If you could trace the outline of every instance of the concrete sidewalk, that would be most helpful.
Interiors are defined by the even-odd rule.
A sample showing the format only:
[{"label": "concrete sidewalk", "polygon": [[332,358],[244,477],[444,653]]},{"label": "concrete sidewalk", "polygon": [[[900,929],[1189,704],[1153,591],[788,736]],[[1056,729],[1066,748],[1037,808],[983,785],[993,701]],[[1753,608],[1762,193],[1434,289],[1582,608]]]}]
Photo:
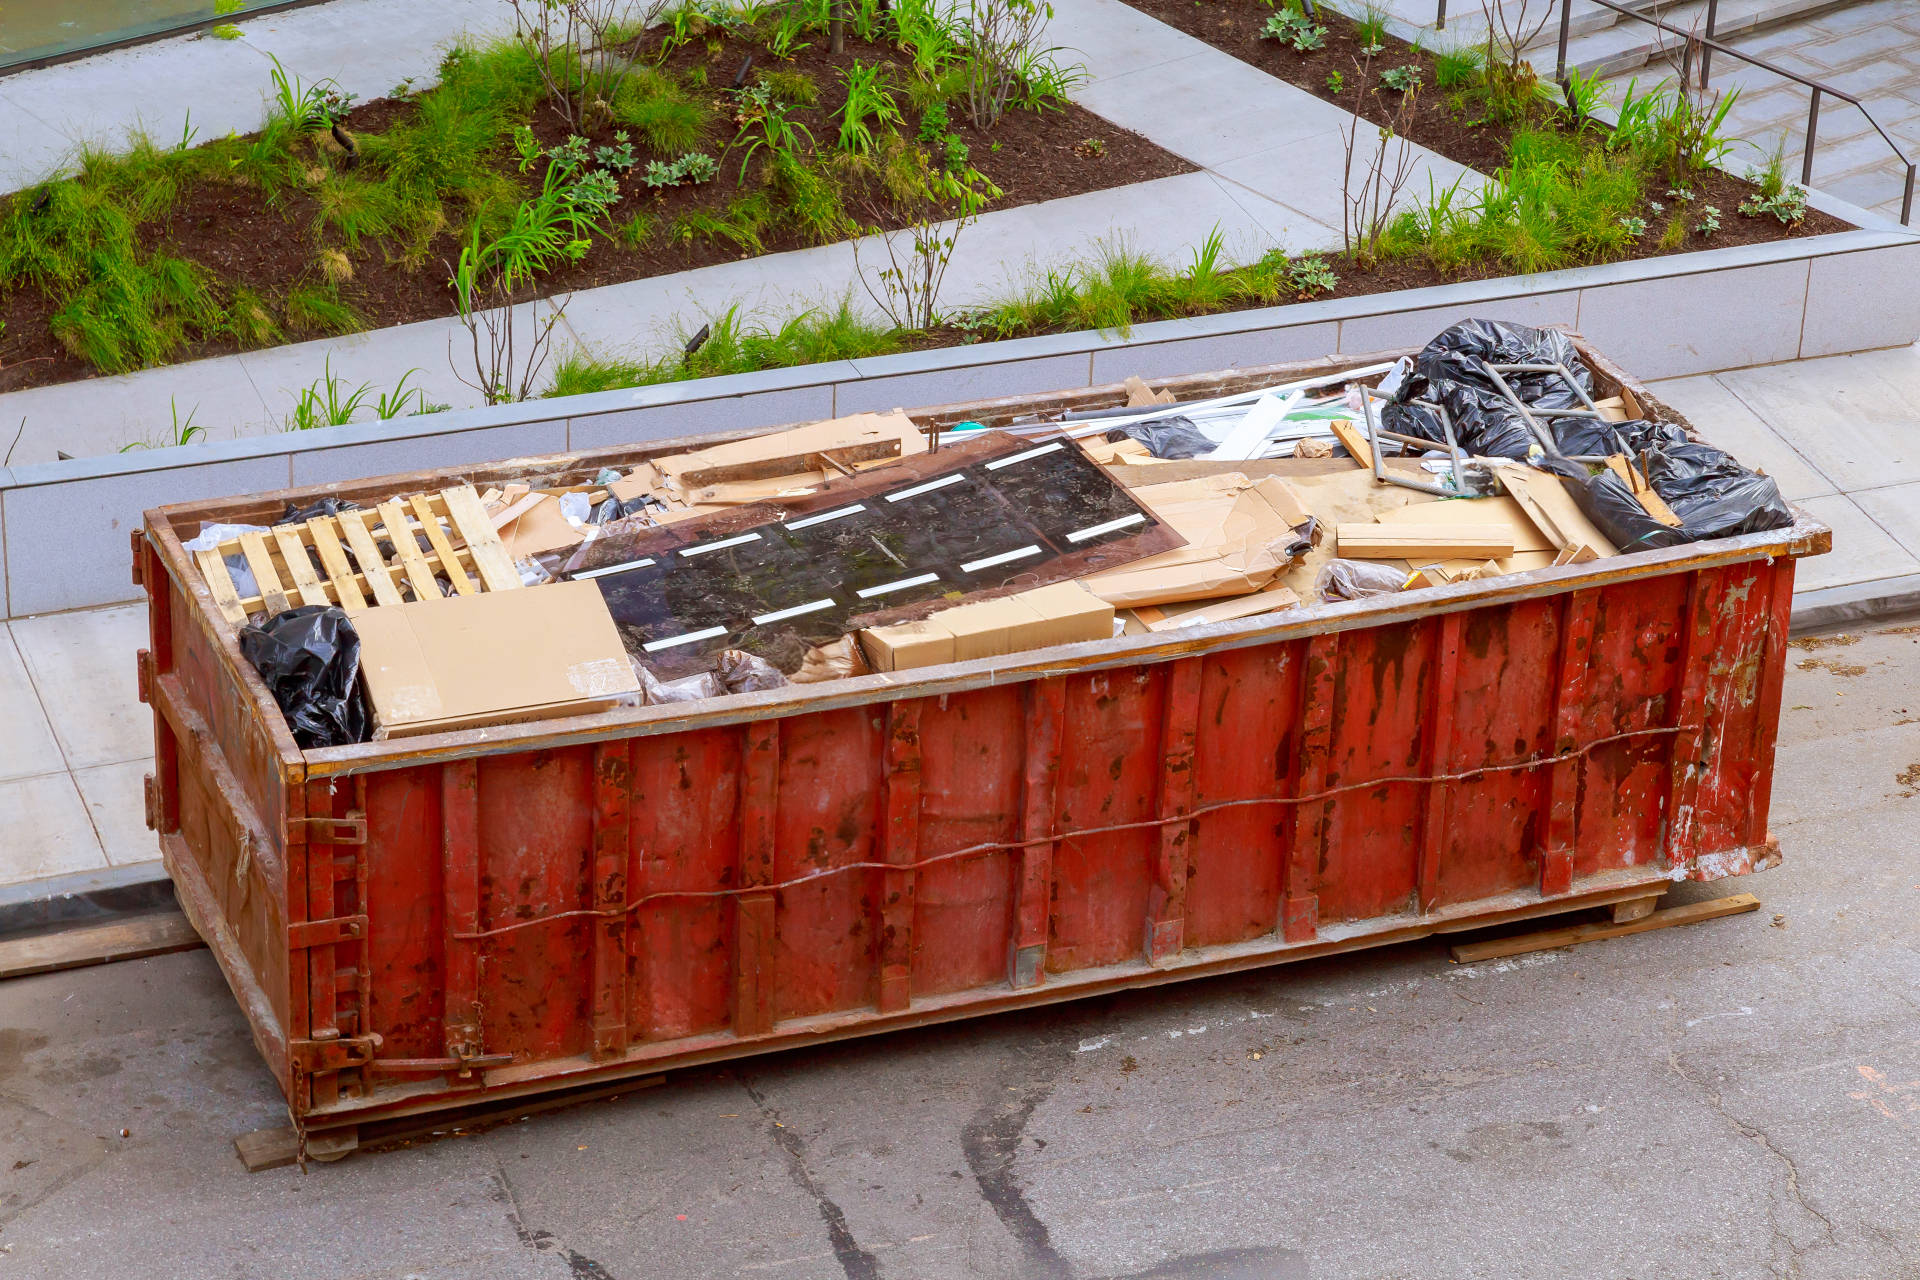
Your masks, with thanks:
[{"label": "concrete sidewalk", "polygon": [[[1894,602],[1920,611],[1920,346],[1651,383],[1650,390],[1689,419],[1703,435],[1776,479],[1786,496],[1834,528],[1834,553],[1801,562],[1795,611],[1825,610],[1824,622],[1867,613]],[[146,643],[144,606],[134,605],[0,622],[0,812],[9,816],[6,840],[0,843],[0,887],[18,901],[61,892],[73,877],[145,863],[158,875],[155,838],[144,826],[141,778],[152,766],[149,710],[137,701],[134,653]]]}]

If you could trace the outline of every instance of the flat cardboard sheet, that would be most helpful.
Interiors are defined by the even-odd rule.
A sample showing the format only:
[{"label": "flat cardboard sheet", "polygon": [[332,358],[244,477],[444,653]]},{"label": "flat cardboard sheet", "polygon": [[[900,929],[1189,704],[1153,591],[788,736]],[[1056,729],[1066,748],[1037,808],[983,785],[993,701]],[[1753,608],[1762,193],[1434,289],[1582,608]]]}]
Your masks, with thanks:
[{"label": "flat cardboard sheet", "polygon": [[922,620],[861,631],[861,644],[876,671],[900,670],[999,655],[1056,645],[1111,637],[1115,609],[1076,582],[1064,582],[937,612]]},{"label": "flat cardboard sheet", "polygon": [[501,531],[503,542],[511,558],[518,560],[545,552],[565,549],[579,545],[584,539],[584,533],[568,523],[560,511],[558,498],[548,495],[525,511]]},{"label": "flat cardboard sheet", "polygon": [[1506,495],[1483,498],[1464,498],[1425,502],[1378,513],[1377,520],[1383,524],[1408,523],[1423,525],[1500,525],[1510,533],[1514,552],[1557,551],[1558,547],[1552,538],[1538,527],[1516,500]]},{"label": "flat cardboard sheet", "polygon": [[640,687],[596,582],[583,580],[348,611],[361,640],[361,678],[373,712],[377,739],[507,723],[607,709]]},{"label": "flat cardboard sheet", "polygon": [[1117,608],[1164,604],[1255,592],[1266,586],[1288,562],[1287,548],[1298,540],[1291,519],[1307,509],[1286,481],[1272,475],[1256,481],[1237,471],[1162,484],[1134,485],[1133,493],[1186,538],[1188,545],[1138,561],[1121,570],[1084,579],[1086,587]]}]

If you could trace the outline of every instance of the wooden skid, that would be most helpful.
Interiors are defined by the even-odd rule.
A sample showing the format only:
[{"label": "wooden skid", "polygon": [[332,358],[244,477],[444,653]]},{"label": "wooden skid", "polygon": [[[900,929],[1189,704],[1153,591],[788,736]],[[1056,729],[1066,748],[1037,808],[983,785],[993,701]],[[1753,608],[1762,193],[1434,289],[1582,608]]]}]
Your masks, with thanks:
[{"label": "wooden skid", "polygon": [[0,943],[0,980],[116,961],[140,958],[202,946],[200,935],[180,912],[167,911],[89,926],[67,928],[51,933]]},{"label": "wooden skid", "polygon": [[[471,485],[381,503],[376,512],[352,511],[274,527],[268,534],[250,533],[195,554],[195,561],[224,619],[243,626],[252,612],[274,615],[298,605],[339,604],[348,608],[403,603],[399,580],[404,580],[416,599],[438,598],[436,578],[444,577],[458,594],[514,589],[523,585],[492,522]],[[226,557],[238,553],[245,561],[259,588],[257,595],[240,596],[227,569]],[[395,550],[392,562],[383,557],[377,544],[384,537]],[[430,549],[422,551],[417,536],[425,536]]]},{"label": "wooden skid", "polygon": [[1755,895],[1743,893],[1727,897],[1654,911],[1639,918],[1610,923],[1582,924],[1503,938],[1457,945],[1448,949],[1454,963],[1465,963],[1569,946],[1719,918],[1757,910],[1761,902]]}]

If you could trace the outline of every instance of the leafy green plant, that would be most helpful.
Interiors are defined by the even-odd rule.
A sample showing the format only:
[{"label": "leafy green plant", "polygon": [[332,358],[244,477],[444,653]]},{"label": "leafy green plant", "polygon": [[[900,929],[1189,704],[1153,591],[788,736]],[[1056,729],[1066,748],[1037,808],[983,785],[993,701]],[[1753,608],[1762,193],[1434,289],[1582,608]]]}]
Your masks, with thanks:
[{"label": "leafy green plant", "polygon": [[772,70],[759,73],[760,80],[766,84],[773,97],[800,107],[811,107],[817,104],[819,97],[819,84],[812,76],[804,72],[789,70]]},{"label": "leafy green plant", "polygon": [[893,94],[888,86],[885,68],[880,65],[863,63],[856,60],[852,67],[840,73],[845,99],[840,115],[839,146],[841,150],[866,154],[874,148],[875,139],[869,119],[882,128],[900,126],[902,118]]},{"label": "leafy green plant", "polygon": [[1299,52],[1306,53],[1324,48],[1328,30],[1296,10],[1280,10],[1271,15],[1262,26],[1261,37],[1278,40]]},{"label": "leafy green plant", "polygon": [[1345,83],[1343,74],[1338,70],[1330,71],[1325,82],[1328,91],[1333,94],[1338,95],[1344,91]]},{"label": "leafy green plant", "polygon": [[323,366],[323,376],[301,392],[285,422],[285,429],[291,431],[349,424],[373,391],[370,383],[364,383],[350,392],[346,391],[342,380],[331,372],[330,357]]},{"label": "leafy green plant", "polygon": [[936,101],[928,106],[922,113],[916,136],[922,142],[933,143],[945,137],[951,130],[948,107],[944,101]]},{"label": "leafy green plant", "polygon": [[1772,195],[1761,193],[1746,197],[1739,206],[1739,213],[1751,217],[1773,216],[1782,225],[1796,225],[1805,219],[1808,211],[1808,199],[1805,189],[1789,183]]},{"label": "leafy green plant", "polygon": [[811,131],[802,123],[789,119],[788,105],[774,98],[765,84],[750,86],[736,96],[735,122],[740,128],[728,150],[741,150],[739,181],[744,183],[746,169],[755,154],[765,150],[771,155],[796,151],[803,137],[810,149],[813,142]]},{"label": "leafy green plant", "polygon": [[636,164],[636,157],[628,132],[621,130],[614,133],[614,145],[599,145],[594,150],[594,161],[600,168],[615,172],[626,172]]},{"label": "leafy green plant", "polygon": [[1287,282],[1297,298],[1306,299],[1333,292],[1338,286],[1338,277],[1324,258],[1317,254],[1307,254],[1291,263],[1287,275]]},{"label": "leafy green plant", "polygon": [[1701,207],[1699,220],[1695,226],[1695,232],[1704,237],[1710,237],[1721,229],[1720,211],[1715,205],[1707,204]]},{"label": "leafy green plant", "polygon": [[239,26],[229,23],[213,25],[209,30],[209,34],[218,39],[225,41],[239,40],[243,33]]},{"label": "leafy green plant", "polygon": [[1421,68],[1414,63],[1383,70],[1379,76],[1380,83],[1390,89],[1403,94],[1415,92],[1422,86]]},{"label": "leafy green plant", "polygon": [[1628,234],[1632,238],[1637,240],[1644,236],[1649,226],[1645,218],[1635,215],[1627,215],[1618,219],[1619,224]]}]

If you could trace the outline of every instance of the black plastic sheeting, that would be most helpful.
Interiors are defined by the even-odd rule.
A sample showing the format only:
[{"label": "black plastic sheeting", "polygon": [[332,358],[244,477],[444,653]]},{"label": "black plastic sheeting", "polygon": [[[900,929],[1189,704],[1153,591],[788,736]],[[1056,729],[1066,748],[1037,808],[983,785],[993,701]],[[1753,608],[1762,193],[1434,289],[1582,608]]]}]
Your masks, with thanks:
[{"label": "black plastic sheeting", "polygon": [[1205,435],[1186,417],[1174,416],[1126,424],[1107,433],[1105,438],[1112,443],[1129,438],[1143,443],[1154,457],[1165,459],[1190,459],[1203,457],[1217,447],[1217,443]]},{"label": "black plastic sheeting", "polygon": [[1678,529],[1661,524],[1647,514],[1625,481],[1609,469],[1590,476],[1583,464],[1560,463],[1555,465],[1582,511],[1624,552],[1784,528],[1793,524],[1793,514],[1772,479],[1745,468],[1725,452],[1709,444],[1693,441],[1677,426],[1635,420],[1612,425],[1622,433],[1652,488],[1682,522]]},{"label": "black plastic sheeting", "polygon": [[[1794,517],[1771,479],[1747,469],[1719,448],[1692,440],[1677,426],[1640,420],[1602,423],[1589,418],[1539,418],[1565,456],[1599,456],[1627,452],[1643,470],[1651,486],[1682,521],[1678,529],[1662,525],[1646,513],[1625,482],[1612,471],[1564,461],[1552,461],[1551,468],[1565,479],[1582,509],[1624,552],[1787,527]],[[1436,413],[1406,401],[1423,399],[1444,405],[1452,417],[1458,444],[1472,456],[1517,458],[1548,466],[1535,434],[1496,387],[1484,364],[1561,364],[1591,398],[1594,378],[1569,337],[1563,332],[1471,318],[1444,330],[1414,357],[1412,373],[1397,389],[1398,402],[1381,408],[1382,427],[1442,444],[1446,435]],[[1503,375],[1524,404],[1550,409],[1583,407],[1580,398],[1557,373]]]},{"label": "black plastic sheeting", "polygon": [[326,497],[302,508],[291,502],[286,503],[284,513],[275,525],[302,523],[317,517],[333,517],[344,511],[355,511],[363,509],[353,500]]},{"label": "black plastic sheeting", "polygon": [[368,740],[371,719],[357,681],[360,645],[354,626],[340,607],[330,606],[302,606],[241,629],[238,640],[242,654],[254,665],[282,710],[297,744],[303,748],[351,744]]}]

